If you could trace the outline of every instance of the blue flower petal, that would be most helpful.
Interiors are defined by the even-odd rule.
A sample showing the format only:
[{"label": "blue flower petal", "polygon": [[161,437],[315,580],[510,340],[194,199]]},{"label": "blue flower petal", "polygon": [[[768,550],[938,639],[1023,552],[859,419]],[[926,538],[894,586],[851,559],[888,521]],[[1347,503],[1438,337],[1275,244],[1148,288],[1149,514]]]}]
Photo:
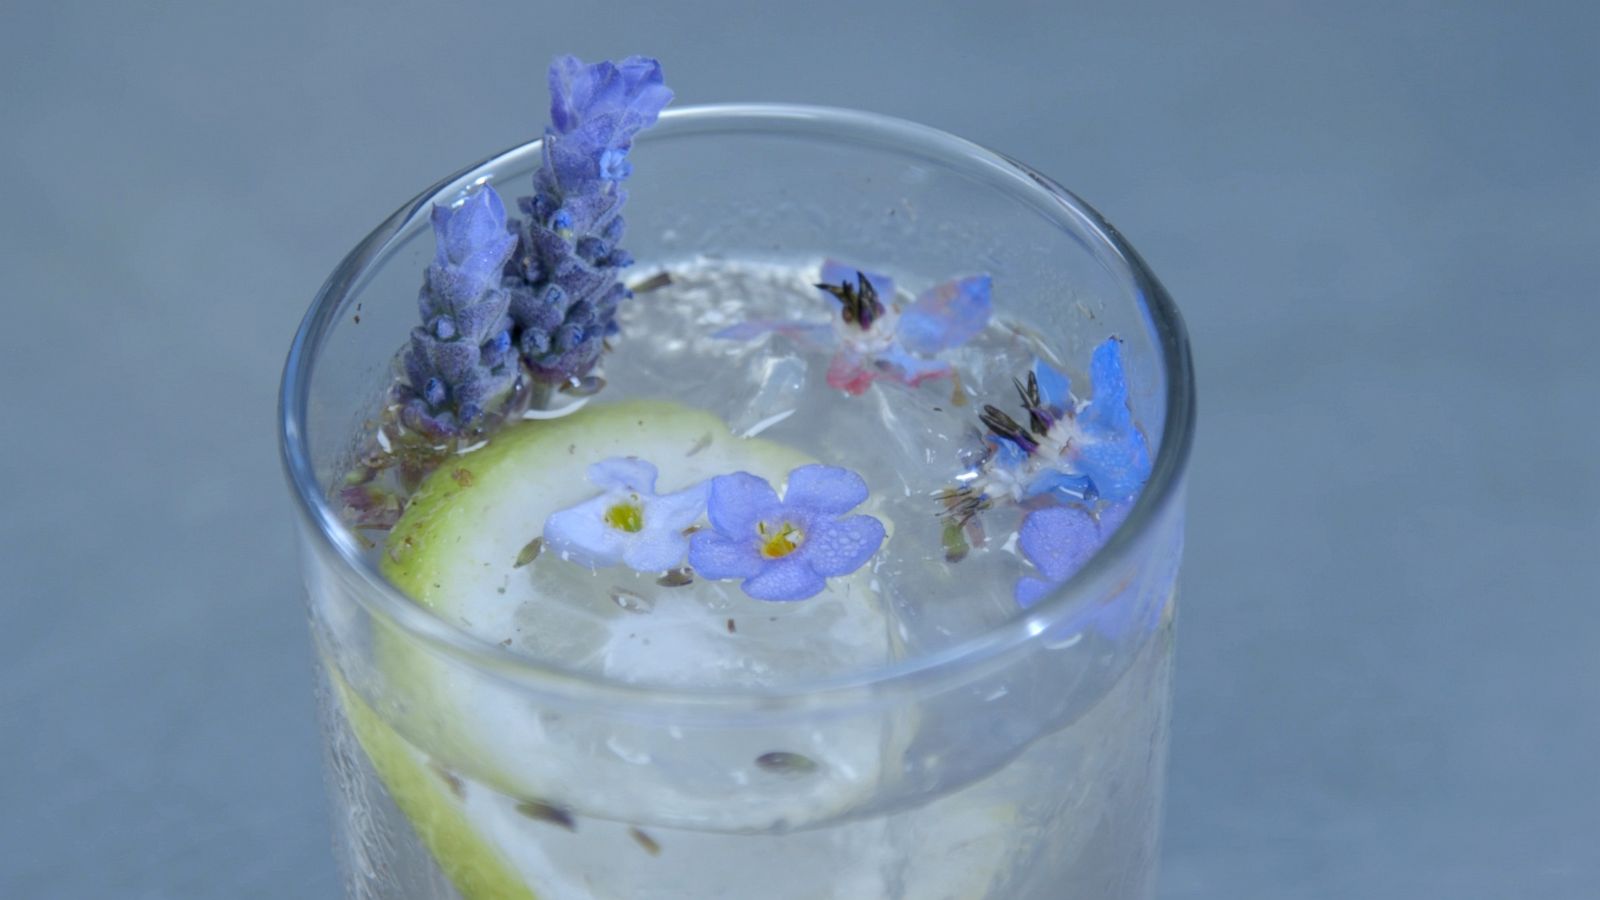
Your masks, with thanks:
[{"label": "blue flower petal", "polygon": [[1018,467],[1024,464],[1028,458],[1027,452],[1019,445],[1010,439],[989,434],[986,439],[995,450],[995,462],[1002,467],[1009,469]]},{"label": "blue flower petal", "polygon": [[819,522],[808,537],[801,551],[806,562],[821,576],[834,577],[845,575],[855,571],[868,561],[879,549],[886,535],[885,527],[877,518],[865,515],[857,515],[837,520]]},{"label": "blue flower petal", "polygon": [[1077,421],[1087,440],[1075,450],[1076,467],[1092,478],[1102,497],[1110,502],[1119,502],[1133,496],[1148,478],[1151,470],[1151,461],[1146,440],[1135,424],[1128,403],[1127,388],[1118,339],[1110,338],[1096,349],[1091,362],[1091,375],[1094,393],[1090,403],[1079,413]]},{"label": "blue flower petal", "polygon": [[662,529],[648,528],[633,537],[624,551],[622,560],[628,567],[640,572],[662,572],[677,566],[683,561],[690,544],[689,538],[681,533],[681,529]]},{"label": "blue flower petal", "polygon": [[1088,512],[1076,507],[1053,506],[1033,511],[1026,517],[1020,530],[1018,545],[1023,554],[1050,581],[1057,583],[1067,580],[1090,558],[1101,543],[1100,526]]},{"label": "blue flower petal", "polygon": [[869,495],[868,486],[860,475],[847,469],[819,464],[810,464],[794,469],[788,476],[783,502],[785,506],[798,506],[815,513],[838,515],[848,512],[866,500]]},{"label": "blue flower petal", "polygon": [[627,457],[613,457],[591,464],[587,470],[588,480],[597,486],[608,489],[621,489],[647,495],[654,494],[658,472],[656,466],[642,459]]},{"label": "blue flower petal", "polygon": [[900,316],[897,334],[904,346],[914,353],[929,355],[965,343],[985,328],[993,311],[990,296],[991,280],[988,275],[979,275],[943,283],[925,292]]},{"label": "blue flower petal", "polygon": [[1127,385],[1120,352],[1121,341],[1114,337],[1108,339],[1096,348],[1091,361],[1090,375],[1093,388],[1093,397],[1089,404],[1079,415],[1079,425],[1086,430],[1110,437],[1130,431],[1133,427],[1131,411],[1127,403]]},{"label": "blue flower petal", "polygon": [[[864,270],[833,259],[826,259],[822,265],[820,282],[827,284],[848,284],[854,286],[857,282],[857,272],[864,274],[876,291],[880,300],[889,305],[895,297],[895,284],[889,276]],[[838,298],[824,291],[822,293],[834,303],[839,304]]]},{"label": "blue flower petal", "polygon": [[608,567],[622,561],[629,543],[627,534],[605,524],[604,514],[614,499],[608,495],[601,496],[573,507],[553,513],[546,521],[543,535],[547,549],[554,551],[564,558],[592,568]]},{"label": "blue flower petal", "polygon": [[888,371],[897,381],[914,387],[931,379],[950,377],[953,371],[951,366],[944,361],[924,359],[910,354],[896,341],[875,356],[875,361],[880,369]]},{"label": "blue flower petal", "polygon": [[660,529],[680,532],[699,518],[706,511],[709,483],[703,482],[675,493],[657,496],[648,501],[645,511],[647,529]]},{"label": "blue flower petal", "polygon": [[724,536],[731,538],[754,538],[757,522],[764,514],[778,506],[778,497],[768,481],[743,471],[711,478],[708,497],[708,517],[713,527]]},{"label": "blue flower petal", "polygon": [[1115,439],[1096,442],[1087,442],[1078,449],[1074,465],[1092,480],[1099,496],[1109,502],[1118,503],[1133,497],[1149,477],[1152,466],[1143,436],[1135,431]]},{"label": "blue flower petal", "polygon": [[807,599],[821,592],[825,586],[825,579],[802,559],[792,556],[768,564],[761,572],[743,581],[742,588],[752,598],[769,601],[791,601]]},{"label": "blue flower petal", "polygon": [[1070,381],[1067,375],[1059,371],[1043,360],[1035,358],[1032,371],[1039,386],[1041,398],[1047,406],[1059,412],[1065,410],[1070,400]]},{"label": "blue flower petal", "polygon": [[1098,498],[1097,484],[1088,475],[1069,473],[1056,469],[1043,469],[1026,484],[1023,491],[1023,497],[1032,497],[1049,494],[1064,503],[1076,501],[1092,501]]},{"label": "blue flower petal", "polygon": [[1014,592],[1015,600],[1022,609],[1028,609],[1047,596],[1058,584],[1031,576],[1025,576],[1016,583]]},{"label": "blue flower petal", "polygon": [[1068,579],[1077,572],[1126,518],[1132,507],[1132,503],[1121,503],[1103,508],[1097,518],[1080,507],[1055,506],[1033,511],[1025,518],[1019,534],[1018,545],[1024,556],[1053,584],[1058,584]]},{"label": "blue flower petal", "polygon": [[712,580],[732,578],[748,578],[756,575],[764,569],[765,562],[756,548],[753,540],[734,540],[713,532],[701,531],[691,535],[688,553],[688,563],[701,578]]}]

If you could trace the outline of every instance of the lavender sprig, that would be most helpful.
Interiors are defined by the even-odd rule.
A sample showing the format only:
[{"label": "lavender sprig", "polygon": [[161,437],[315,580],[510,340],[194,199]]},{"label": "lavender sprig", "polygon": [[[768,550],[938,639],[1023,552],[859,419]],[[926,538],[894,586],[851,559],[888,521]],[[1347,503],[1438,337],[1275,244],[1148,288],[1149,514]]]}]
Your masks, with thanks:
[{"label": "lavender sprig", "polygon": [[510,334],[511,320],[507,314],[511,296],[501,286],[501,273],[517,242],[507,230],[504,206],[493,190],[485,187],[471,193],[455,208],[436,205],[431,213],[436,242],[435,258],[428,268],[417,300],[423,325],[414,328],[404,359],[405,381],[396,388],[404,425],[433,439],[461,434],[474,423],[495,399],[508,391],[519,372]]},{"label": "lavender sprig", "polygon": [[618,279],[618,271],[633,261],[618,245],[625,229],[620,211],[627,198],[619,183],[632,171],[627,156],[635,133],[652,124],[672,97],[656,60],[632,56],[618,64],[607,61],[589,65],[569,56],[556,59],[550,67],[551,123],[542,140],[543,164],[534,178],[535,194],[517,201],[523,220],[513,223],[518,243],[502,283],[509,294],[515,344],[535,381],[554,386],[589,373],[599,359],[605,339],[617,332],[615,316],[619,304],[632,295]]}]

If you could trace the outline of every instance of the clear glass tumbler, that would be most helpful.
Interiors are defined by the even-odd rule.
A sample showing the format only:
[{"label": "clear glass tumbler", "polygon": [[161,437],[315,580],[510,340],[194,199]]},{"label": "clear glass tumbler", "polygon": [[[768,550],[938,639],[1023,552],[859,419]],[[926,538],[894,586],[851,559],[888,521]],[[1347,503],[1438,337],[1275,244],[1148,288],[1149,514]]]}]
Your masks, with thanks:
[{"label": "clear glass tumbler", "polygon": [[[604,679],[522,657],[438,618],[383,580],[370,545],[343,524],[329,501],[376,412],[415,313],[415,287],[432,251],[429,206],[485,181],[515,194],[540,163],[537,141],[492,157],[422,192],[364,239],[332,273],[293,340],[280,400],[284,459],[298,507],[309,615],[318,663],[335,831],[349,896],[397,898],[866,898],[1139,898],[1153,894],[1166,749],[1176,576],[1182,541],[1182,482],[1195,416],[1187,342],[1177,310],[1133,249],[1088,205],[1030,168],[953,136],[902,121],[840,110],[762,105],[671,110],[635,145],[627,243],[643,273],[704,259],[804,265],[833,255],[942,279],[958,269],[992,273],[998,314],[1014,317],[1073,354],[1107,331],[1123,337],[1131,405],[1155,452],[1153,472],[1129,517],[1088,565],[1044,601],[995,625],[937,640],[876,669],[755,688],[663,688]],[[960,589],[925,606],[959,606]]]}]

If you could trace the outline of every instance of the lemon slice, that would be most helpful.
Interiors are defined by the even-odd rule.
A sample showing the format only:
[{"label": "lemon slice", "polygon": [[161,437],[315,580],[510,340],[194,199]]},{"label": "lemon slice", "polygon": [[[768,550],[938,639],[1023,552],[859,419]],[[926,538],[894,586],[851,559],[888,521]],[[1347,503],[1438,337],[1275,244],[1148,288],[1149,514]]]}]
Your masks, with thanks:
[{"label": "lemon slice", "polygon": [[[392,582],[434,613],[480,637],[580,674],[666,687],[760,686],[884,664],[891,652],[890,626],[868,565],[804,602],[766,603],[745,597],[735,581],[668,585],[622,568],[594,572],[548,551],[529,562],[528,548],[551,513],[577,505],[601,492],[585,478],[589,464],[632,454],[658,466],[658,492],[671,493],[719,474],[746,470],[781,489],[789,471],[815,461],[796,449],[768,440],[739,438],[710,413],[658,401],[594,405],[561,419],[521,422],[498,433],[489,445],[446,462],[422,484],[390,536],[381,568]],[[380,627],[374,634],[374,658],[388,693],[379,716],[348,688],[341,691],[348,716],[377,773],[464,897],[508,897],[563,896],[561,867],[546,854],[518,806],[533,803],[620,823],[743,833],[800,827],[846,813],[872,795],[887,765],[897,765],[910,724],[875,714],[844,721],[804,721],[756,729],[634,720],[608,710],[542,702],[439,654],[424,654],[404,635]],[[467,790],[454,789],[441,771],[466,781]],[[861,508],[891,525],[871,500]]]}]

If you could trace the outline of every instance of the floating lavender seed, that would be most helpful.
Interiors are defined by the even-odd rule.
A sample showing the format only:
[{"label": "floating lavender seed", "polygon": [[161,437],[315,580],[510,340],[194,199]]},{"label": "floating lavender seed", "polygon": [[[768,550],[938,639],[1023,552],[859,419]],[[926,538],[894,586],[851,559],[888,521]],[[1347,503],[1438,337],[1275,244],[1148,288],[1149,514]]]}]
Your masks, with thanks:
[{"label": "floating lavender seed", "polygon": [[533,539],[526,544],[519,553],[514,563],[514,568],[521,568],[533,562],[542,552],[543,544],[543,539],[542,536]]},{"label": "floating lavender seed", "polygon": [[659,856],[661,851],[659,843],[646,833],[637,827],[630,827],[629,832],[630,837],[642,848],[652,856]]},{"label": "floating lavender seed", "polygon": [[693,571],[686,567],[680,567],[668,571],[658,578],[656,584],[665,587],[681,587],[694,583]]},{"label": "floating lavender seed", "polygon": [[518,813],[528,818],[549,823],[565,829],[570,832],[576,832],[576,822],[570,811],[562,807],[538,800],[525,800],[517,804],[515,808]]},{"label": "floating lavender seed", "polygon": [[762,755],[756,759],[756,765],[765,771],[779,774],[802,775],[814,772],[818,766],[812,759],[801,754],[784,751],[774,751]]}]

